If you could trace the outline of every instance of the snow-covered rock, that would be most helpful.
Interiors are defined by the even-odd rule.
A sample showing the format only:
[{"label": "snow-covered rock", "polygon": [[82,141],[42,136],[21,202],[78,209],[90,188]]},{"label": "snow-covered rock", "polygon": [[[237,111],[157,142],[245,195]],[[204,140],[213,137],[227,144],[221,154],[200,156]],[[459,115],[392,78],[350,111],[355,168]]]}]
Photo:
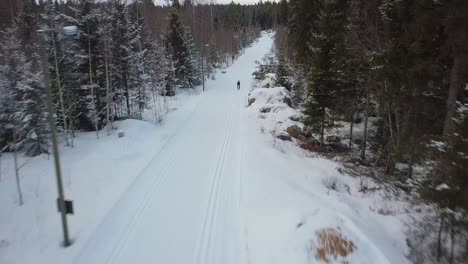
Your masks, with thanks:
[{"label": "snow-covered rock", "polygon": [[287,133],[291,136],[295,138],[300,137],[298,136],[302,135],[302,129],[297,125],[293,125],[287,128]]},{"label": "snow-covered rock", "polygon": [[272,73],[268,73],[265,75],[265,79],[260,82],[260,88],[272,88],[276,86],[276,74]]},{"label": "snow-covered rock", "polygon": [[287,133],[283,131],[279,133],[276,137],[279,139],[286,141],[290,141],[292,140],[291,136]]},{"label": "snow-covered rock", "polygon": [[287,102],[292,99],[291,93],[283,87],[274,87],[272,88],[260,88],[254,89],[248,97],[249,107],[252,112],[268,115],[269,118],[265,118],[264,125],[269,131],[287,131],[288,128],[292,126],[296,126],[300,129],[303,129],[303,124],[295,120],[299,120],[300,115],[300,111],[291,107]]},{"label": "snow-covered rock", "polygon": [[439,185],[435,188],[437,191],[447,190],[451,189],[450,188],[447,184],[444,183]]}]

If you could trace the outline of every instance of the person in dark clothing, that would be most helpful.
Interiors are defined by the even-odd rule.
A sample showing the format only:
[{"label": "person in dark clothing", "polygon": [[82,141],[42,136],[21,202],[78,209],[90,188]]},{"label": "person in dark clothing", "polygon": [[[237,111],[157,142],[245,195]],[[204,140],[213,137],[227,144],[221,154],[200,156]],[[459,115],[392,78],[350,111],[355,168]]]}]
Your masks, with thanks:
[{"label": "person in dark clothing", "polygon": [[237,86],[237,90],[240,90],[240,81],[238,79]]}]

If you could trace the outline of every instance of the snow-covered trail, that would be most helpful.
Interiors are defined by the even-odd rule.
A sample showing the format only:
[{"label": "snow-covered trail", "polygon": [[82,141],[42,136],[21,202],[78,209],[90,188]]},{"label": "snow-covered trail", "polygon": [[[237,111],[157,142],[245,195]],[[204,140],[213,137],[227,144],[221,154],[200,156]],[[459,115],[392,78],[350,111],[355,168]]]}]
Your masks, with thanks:
[{"label": "snow-covered trail", "polygon": [[[298,148],[295,142],[276,140],[279,122],[286,128],[298,110],[285,106],[284,96],[277,87],[262,90],[256,86],[252,94],[256,100],[250,107],[246,106],[256,60],[260,60],[271,50],[274,34],[262,32],[262,37],[248,49],[225,73],[218,73],[215,80],[208,80],[205,91],[193,96],[183,92],[170,102],[171,111],[162,125],[134,120],[115,122],[118,129],[125,132],[125,137],[119,139],[114,131],[97,139],[94,132],[80,132],[77,137],[77,148],[61,148],[66,198],[74,201],[76,214],[69,217],[70,234],[74,242],[70,248],[59,247],[58,243],[61,239],[60,221],[55,207],[56,189],[53,166],[46,154],[27,161],[21,172],[25,201],[24,206],[18,206],[12,155],[5,155],[2,161],[0,192],[0,263],[11,264],[45,263],[58,264],[156,263],[169,264],[301,264],[324,263],[315,257],[318,230],[333,228],[355,244],[356,250],[344,259],[330,259],[330,263],[390,264],[395,263],[406,264],[405,227],[397,215],[406,215],[405,206],[379,196],[379,192],[366,194],[359,190],[366,181],[339,172],[340,163],[312,156]],[[326,179],[336,181],[336,191],[326,187]],[[147,111],[145,120],[153,120],[154,112]],[[274,109],[266,113],[260,111],[265,105]],[[237,80],[241,81],[241,91],[236,90]]]},{"label": "snow-covered trail", "polygon": [[[246,49],[245,53],[228,69],[226,74],[217,74],[217,80],[207,82],[205,92],[195,108],[188,116],[181,127],[173,134],[125,192],[93,233],[83,248],[74,259],[74,263],[150,263],[167,263],[180,264],[242,263],[244,244],[242,240],[242,212],[240,207],[241,197],[241,159],[243,144],[241,133],[243,124],[242,115],[256,60],[260,60],[270,49],[272,44],[272,37],[265,34],[251,47]],[[236,90],[237,79],[241,81],[241,91]]]}]

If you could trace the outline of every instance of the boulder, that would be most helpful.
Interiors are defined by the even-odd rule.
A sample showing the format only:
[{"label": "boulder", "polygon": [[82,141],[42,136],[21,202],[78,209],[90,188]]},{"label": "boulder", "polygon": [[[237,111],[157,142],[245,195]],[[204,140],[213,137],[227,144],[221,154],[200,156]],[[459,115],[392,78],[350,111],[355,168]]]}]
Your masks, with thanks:
[{"label": "boulder", "polygon": [[328,143],[332,143],[337,144],[335,143],[340,143],[341,141],[340,137],[336,136],[327,136],[325,141]]},{"label": "boulder", "polygon": [[[300,147],[305,150],[311,151],[315,151],[319,149],[320,147],[320,142],[316,139],[313,137],[310,138],[303,141],[301,139],[299,146]],[[301,137],[303,137],[302,134]]]},{"label": "boulder", "polygon": [[316,151],[318,147],[314,144],[312,144],[307,142],[303,142],[299,144],[299,147],[305,150],[310,151]]},{"label": "boulder", "polygon": [[285,96],[283,99],[283,103],[287,104],[289,107],[293,108],[293,103],[291,99],[291,98]]},{"label": "boulder", "polygon": [[340,143],[330,143],[326,145],[331,148],[331,150],[338,152],[344,152],[349,150],[348,146],[344,144]]},{"label": "boulder", "polygon": [[254,98],[249,98],[248,101],[248,106],[250,106],[254,103],[256,99]]},{"label": "boulder", "polygon": [[296,115],[294,116],[290,116],[289,119],[293,121],[298,122],[300,121],[300,116]]},{"label": "boulder", "polygon": [[305,137],[305,136],[301,134],[302,135],[297,136],[297,140],[301,141],[299,142],[305,142],[309,140]]},{"label": "boulder", "polygon": [[261,108],[260,111],[262,113],[267,113],[271,112],[271,107],[265,107],[265,106]]},{"label": "boulder", "polygon": [[313,137],[309,137],[307,140],[309,143],[314,144],[317,146],[320,146],[320,141]]},{"label": "boulder", "polygon": [[291,137],[296,138],[300,135],[302,135],[302,130],[299,126],[295,125],[291,125],[293,126],[288,127],[286,131],[287,131],[287,132]]},{"label": "boulder", "polygon": [[276,136],[277,138],[282,140],[285,141],[291,141],[292,139],[290,135],[284,132],[283,132]]},{"label": "boulder", "polygon": [[410,166],[408,164],[404,163],[397,162],[395,166],[395,173],[399,176],[408,176],[410,171]]}]

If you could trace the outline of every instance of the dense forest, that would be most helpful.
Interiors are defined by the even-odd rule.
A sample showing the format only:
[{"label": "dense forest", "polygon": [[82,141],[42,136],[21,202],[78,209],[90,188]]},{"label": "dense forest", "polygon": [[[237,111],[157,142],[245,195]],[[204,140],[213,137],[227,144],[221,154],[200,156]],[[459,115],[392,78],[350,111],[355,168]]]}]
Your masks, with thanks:
[{"label": "dense forest", "polygon": [[[303,122],[317,134],[321,146],[325,147],[324,132],[344,121],[351,123],[350,146],[354,148],[354,159],[363,164],[381,169],[383,177],[390,179],[397,176],[399,182],[406,183],[417,190],[417,200],[434,204],[437,210],[427,212],[427,217],[416,221],[417,231],[409,237],[409,245],[412,251],[410,256],[415,263],[466,263],[468,254],[468,132],[468,2],[463,0],[443,0],[439,1],[409,0],[290,0],[287,6],[288,26],[278,28],[276,43],[281,76],[289,75],[294,81],[292,89],[304,113]],[[353,142],[352,130],[354,122],[365,122],[364,140]],[[426,177],[420,177],[415,172],[416,165],[430,171]],[[377,126],[377,133],[371,137],[366,133],[370,125]],[[369,123],[369,116],[376,117],[378,121],[374,124]]]},{"label": "dense forest", "polygon": [[[27,154],[33,156],[48,152],[47,110],[45,100],[43,68],[45,60],[50,81],[57,124],[67,146],[73,146],[74,130],[97,131],[104,127],[110,128],[113,121],[129,118],[141,119],[143,110],[157,107],[155,119],[160,122],[167,109],[167,98],[176,95],[177,89],[192,88],[201,84],[204,78],[208,78],[213,70],[229,64],[258,36],[261,30],[274,27],[279,19],[275,14],[277,4],[268,2],[247,6],[236,4],[223,5],[199,3],[195,5],[189,0],[180,3],[176,0],[169,6],[155,6],[151,0],[137,1],[112,0],[106,1],[84,0],[63,1],[45,0],[11,0],[2,2],[0,24],[2,28],[0,66],[1,95],[0,102],[0,149],[7,150],[7,142],[15,142],[18,149],[24,148]],[[68,34],[64,29],[77,28],[76,32]]]}]

